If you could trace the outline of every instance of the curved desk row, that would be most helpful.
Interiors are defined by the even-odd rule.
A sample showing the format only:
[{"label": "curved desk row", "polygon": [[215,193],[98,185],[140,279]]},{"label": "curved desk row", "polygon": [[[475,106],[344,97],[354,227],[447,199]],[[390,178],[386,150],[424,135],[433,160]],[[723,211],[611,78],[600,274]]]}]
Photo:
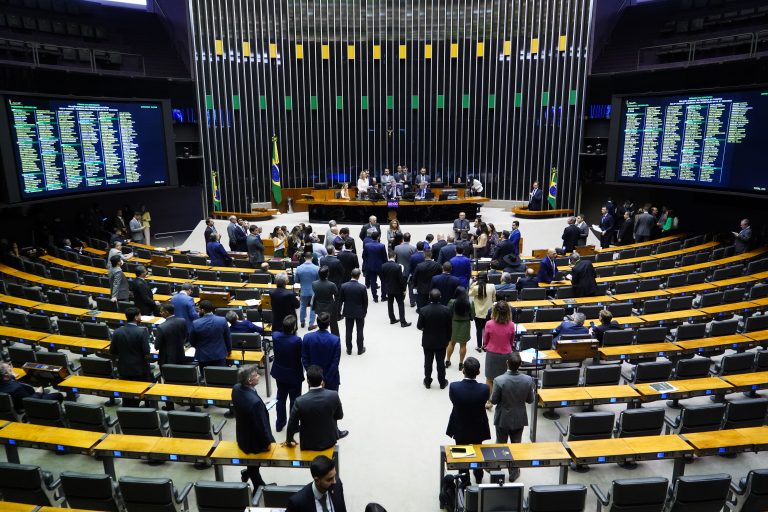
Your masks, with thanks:
[{"label": "curved desk row", "polygon": [[380,221],[390,218],[396,218],[402,223],[424,223],[451,222],[457,218],[460,212],[465,212],[468,219],[474,219],[483,203],[491,201],[483,196],[440,201],[436,200],[414,200],[384,201],[328,199],[324,200],[314,199],[297,199],[296,204],[308,207],[310,222],[326,222],[333,219],[340,223],[349,222],[362,224],[366,223],[371,215],[375,215]]}]

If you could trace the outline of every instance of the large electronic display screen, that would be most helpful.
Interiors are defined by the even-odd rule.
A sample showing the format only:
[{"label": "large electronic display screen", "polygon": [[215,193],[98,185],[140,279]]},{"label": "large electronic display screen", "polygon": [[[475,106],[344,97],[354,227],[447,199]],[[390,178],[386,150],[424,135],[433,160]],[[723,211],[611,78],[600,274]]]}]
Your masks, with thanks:
[{"label": "large electronic display screen", "polygon": [[168,146],[169,108],[160,100],[139,100],[133,101],[12,95],[6,94],[1,97],[8,125],[4,125],[3,148],[13,153],[13,164],[4,158],[4,165],[12,167],[13,173],[5,172],[10,182],[16,181],[18,194],[9,194],[10,198],[25,201],[50,198],[64,195],[161,186],[175,184],[175,170]]},{"label": "large electronic display screen", "polygon": [[618,182],[695,188],[762,194],[768,193],[768,159],[764,158],[768,147],[768,87],[757,89],[685,94],[621,97],[617,99],[620,105],[614,104],[615,122],[611,133],[613,149],[610,153],[614,180]]}]

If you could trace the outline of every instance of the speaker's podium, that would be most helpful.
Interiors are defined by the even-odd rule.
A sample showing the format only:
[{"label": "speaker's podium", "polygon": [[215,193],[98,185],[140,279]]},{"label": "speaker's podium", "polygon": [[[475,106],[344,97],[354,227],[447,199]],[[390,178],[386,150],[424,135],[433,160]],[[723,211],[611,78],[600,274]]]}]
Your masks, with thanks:
[{"label": "speaker's podium", "polygon": [[588,338],[583,339],[565,340],[558,340],[555,345],[555,350],[560,356],[563,361],[582,361],[597,357],[598,355],[599,342],[596,339]]}]

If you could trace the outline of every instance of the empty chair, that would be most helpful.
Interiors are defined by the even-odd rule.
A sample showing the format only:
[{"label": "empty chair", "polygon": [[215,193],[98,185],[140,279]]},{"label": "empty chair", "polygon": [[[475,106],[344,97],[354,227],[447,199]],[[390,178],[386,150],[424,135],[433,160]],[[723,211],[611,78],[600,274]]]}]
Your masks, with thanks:
[{"label": "empty chair", "polygon": [[63,276],[63,280],[73,283],[78,284],[80,284],[79,277],[77,272],[72,270],[66,270],[66,269],[62,271]]},{"label": "empty chair", "polygon": [[621,302],[619,303],[612,303],[606,304],[606,309],[611,312],[614,318],[632,315],[632,302]]},{"label": "empty chair", "polygon": [[677,274],[668,276],[666,284],[666,288],[671,288],[680,287],[686,285],[687,281],[686,274]]},{"label": "empty chair", "polygon": [[50,317],[44,315],[30,314],[27,317],[27,321],[30,329],[52,333],[55,332],[54,325]]},{"label": "empty chair", "polygon": [[[183,268],[178,268],[174,267],[170,269],[170,275],[175,278],[186,279],[190,279],[191,275],[189,269]],[[161,274],[156,274],[159,275]]]},{"label": "empty chair", "polygon": [[111,332],[107,324],[103,323],[83,322],[84,333],[86,338],[92,338],[110,340],[111,338]]},{"label": "empty chair", "polygon": [[168,414],[170,433],[172,437],[202,439],[213,439],[217,437],[221,440],[222,434],[222,430],[227,420],[225,419],[217,424],[214,424],[209,413],[203,412],[169,411]]},{"label": "empty chair", "polygon": [[41,289],[38,287],[23,287],[22,289],[23,293],[23,297],[29,300],[41,302],[46,302],[46,299],[43,294]]},{"label": "empty chair", "polygon": [[661,435],[661,432],[664,425],[665,411],[663,408],[638,408],[634,409],[627,409],[621,412],[616,425],[616,437],[628,437],[651,436]]},{"label": "empty chair", "polygon": [[56,496],[61,480],[54,480],[52,473],[43,470],[38,466],[0,462],[0,492],[4,501],[55,507],[60,505],[63,499]]},{"label": "empty chair", "polygon": [[719,268],[721,269],[716,269],[713,273],[711,279],[713,281],[717,281],[727,279],[730,277],[730,271],[726,268]]},{"label": "empty chair", "polygon": [[248,277],[248,282],[254,284],[272,284],[272,275],[268,273],[251,273]]},{"label": "empty chair", "polygon": [[597,484],[592,484],[591,487],[597,498],[598,502],[597,510],[600,512],[604,506],[608,512],[623,512],[627,511],[646,512],[661,512],[667,499],[667,493],[668,479],[661,477],[650,477],[646,478],[622,479],[613,480],[611,490],[607,496]]},{"label": "empty chair", "polygon": [[584,386],[614,385],[618,385],[621,375],[621,364],[613,364],[609,365],[594,365],[585,367],[584,376]]},{"label": "empty chair", "polygon": [[613,330],[605,331],[602,336],[603,336],[602,345],[606,347],[624,345],[630,345],[634,341],[635,333],[633,329],[626,329],[622,330]]},{"label": "empty chair", "polygon": [[[516,301],[518,298],[518,294],[517,290],[510,289],[508,290],[501,290],[496,292],[497,300],[505,301],[509,302],[510,301]],[[490,278],[489,281],[490,284]]]},{"label": "empty chair", "polygon": [[595,268],[596,276],[599,278],[609,277],[614,275],[615,270],[615,266],[605,266],[603,267],[599,267]]},{"label": "empty chair", "polygon": [[760,283],[753,286],[750,291],[749,296],[749,300],[759,299],[760,298],[764,298],[768,296],[768,284],[764,283]]},{"label": "empty chair", "polygon": [[703,283],[706,281],[707,273],[704,271],[698,271],[696,272],[692,272],[687,274],[686,284],[690,285]]},{"label": "empty chair", "polygon": [[635,273],[636,268],[634,264],[622,264],[616,266],[615,275],[619,276],[620,275],[627,275]]},{"label": "empty chair", "polygon": [[135,307],[135,303],[128,301],[118,301],[117,304],[117,308],[118,312],[124,313],[128,310],[127,309],[131,307]]},{"label": "empty chair", "polygon": [[[267,485],[259,488],[257,492],[260,496],[258,497],[264,507],[271,507],[286,508],[291,497],[303,487],[299,485],[285,485],[281,486],[277,485]],[[255,496],[253,501],[257,502],[257,497]]]},{"label": "empty chair", "polygon": [[738,483],[731,483],[730,488],[732,501],[735,501],[735,507],[729,507],[729,510],[734,510],[746,512],[756,512],[768,510],[768,469],[758,469],[749,471],[746,477],[740,479]]},{"label": "empty chair", "polygon": [[180,512],[188,510],[188,495],[192,488],[192,484],[188,483],[182,490],[176,489],[170,478],[154,478],[120,477],[119,486],[127,512],[166,511],[175,511]]},{"label": "empty chair", "polygon": [[660,289],[662,283],[660,278],[652,278],[650,279],[644,279],[639,282],[637,291],[642,292],[656,290]]},{"label": "empty chair", "polygon": [[84,473],[71,471],[65,471],[60,474],[61,489],[69,507],[78,509],[97,510],[115,512],[121,512],[118,486],[109,475]]},{"label": "empty chair", "polygon": [[66,420],[62,413],[62,409],[59,401],[39,398],[28,397],[23,399],[23,406],[27,416],[29,423],[48,426],[63,427],[67,427]]},{"label": "empty chair", "polygon": [[681,267],[683,267],[695,264],[696,260],[696,255],[694,254],[687,254],[682,257],[680,264]]},{"label": "empty chair", "polygon": [[537,311],[536,316],[536,321],[541,322],[562,321],[565,315],[564,308],[542,308]]},{"label": "empty chair", "polygon": [[747,352],[731,354],[723,356],[719,363],[714,366],[714,373],[718,376],[724,376],[752,372],[754,367],[755,357],[753,353]]},{"label": "empty chair", "polygon": [[553,337],[553,334],[543,334],[539,335],[529,334],[523,334],[519,340],[519,350],[521,351],[529,349],[547,350],[551,349]]},{"label": "empty chair", "polygon": [[645,261],[641,262],[639,271],[640,273],[657,271],[659,268],[659,260],[654,260],[652,261]]},{"label": "empty chair", "polygon": [[691,339],[703,338],[706,334],[706,324],[702,323],[689,323],[678,326],[674,339],[677,341],[681,341]]},{"label": "empty chair", "polygon": [[623,281],[615,283],[615,294],[624,294],[633,293],[637,290],[638,282],[633,280],[634,281]]},{"label": "empty chair", "polygon": [[36,362],[36,356],[34,351],[30,348],[17,343],[11,346],[7,349],[12,364],[17,367],[21,367],[28,362]]},{"label": "empty chair", "polygon": [[668,299],[653,299],[651,300],[647,300],[644,302],[641,314],[646,315],[665,312],[667,309],[668,303]]},{"label": "empty chair", "polygon": [[597,319],[599,316],[599,312],[604,308],[599,305],[588,305],[584,306],[579,306],[577,312],[584,314],[586,319]]},{"label": "empty chair", "polygon": [[219,280],[225,282],[235,282],[237,283],[242,282],[242,274],[233,272],[219,272]]},{"label": "empty chair", "polygon": [[165,383],[170,384],[199,385],[199,374],[198,367],[195,365],[166,364],[161,366],[161,374]]},{"label": "empty chair", "polygon": [[198,512],[222,512],[227,511],[240,512],[251,506],[251,495],[248,483],[240,482],[196,481],[194,487]]},{"label": "empty chair", "polygon": [[574,413],[570,415],[567,429],[558,421],[554,422],[560,433],[560,438],[570,441],[606,439],[611,438],[614,426],[615,416],[613,412],[586,412],[582,413]]},{"label": "empty chair", "polygon": [[768,314],[764,314],[762,315],[749,317],[745,319],[743,332],[747,333],[757,331],[764,330],[768,329]]},{"label": "empty chair", "polygon": [[23,286],[17,283],[10,282],[6,282],[7,293],[15,297],[23,298],[24,294],[23,290]]},{"label": "empty chair", "polygon": [[768,398],[748,398],[746,399],[736,400],[727,402],[725,414],[722,425],[722,429],[728,429],[754,427],[762,426],[766,424],[766,415],[768,412]]},{"label": "empty chair", "polygon": [[709,254],[705,252],[701,252],[696,254],[695,262],[696,264],[700,264],[708,262],[710,259],[710,254]]},{"label": "empty chair", "polygon": [[712,292],[703,294],[701,300],[698,305],[699,308],[715,306],[722,304],[723,300],[724,292],[720,291],[715,291],[717,292]]},{"label": "empty chair", "polygon": [[162,419],[157,410],[146,408],[132,408],[120,407],[116,412],[121,432],[128,435],[161,436],[166,436],[168,432],[168,421]]},{"label": "empty chair", "polygon": [[574,368],[566,368],[556,369],[548,368],[543,371],[542,376],[542,388],[558,388],[578,386],[581,368],[576,367]]},{"label": "empty chair", "polygon": [[710,325],[710,330],[709,334],[714,337],[721,336],[731,335],[737,332],[739,322],[738,319],[730,319],[732,320],[716,321],[712,321]]},{"label": "empty chair", "polygon": [[585,486],[580,484],[568,484],[564,485],[538,485],[530,487],[527,502],[527,508],[528,512],[552,512],[556,511],[565,512],[580,512],[584,510],[587,490]]},{"label": "empty chair", "polygon": [[667,433],[681,434],[719,430],[721,425],[726,407],[725,403],[717,403],[715,404],[709,404],[683,407],[681,413],[676,418],[672,419],[665,417],[665,421],[667,428]]},{"label": "empty chair", "polygon": [[5,322],[10,326],[25,329],[28,327],[27,323],[27,319],[28,313],[9,309],[4,311]]},{"label": "empty chair", "polygon": [[67,422],[70,428],[97,432],[114,433],[117,419],[107,414],[103,406],[101,405],[71,402],[65,402],[64,406]]},{"label": "empty chair", "polygon": [[738,264],[734,265],[730,265],[728,268],[729,272],[729,277],[733,278],[734,277],[738,277],[742,275],[744,271],[744,265],[742,264]]},{"label": "empty chair", "polygon": [[526,323],[533,322],[535,316],[536,310],[532,308],[518,308],[513,310],[515,322],[518,323]]},{"label": "empty chair", "polygon": [[723,294],[723,303],[730,303],[742,301],[744,299],[745,291],[743,288],[735,288],[733,289],[725,290]]},{"label": "empty chair", "polygon": [[659,382],[663,382],[669,380],[673,369],[673,362],[666,360],[661,361],[640,362],[631,370],[630,377],[625,380],[635,384]]},{"label": "empty chair", "polygon": [[755,359],[755,371],[764,371],[768,370],[768,351],[763,350],[756,353]]},{"label": "empty chair", "polygon": [[636,249],[635,257],[639,258],[643,257],[647,257],[650,256],[652,252],[650,247],[641,247]]},{"label": "empty chair", "polygon": [[236,300],[252,300],[250,299],[258,300],[261,296],[261,291],[257,289],[234,289],[234,295]]},{"label": "empty chair", "polygon": [[197,265],[207,265],[208,263],[207,257],[203,255],[194,255],[190,254],[186,256],[188,259],[190,264]]},{"label": "empty chair", "polygon": [[115,369],[114,367],[113,360],[94,356],[88,356],[80,359],[81,368],[80,371],[83,376],[109,378],[115,378]]},{"label": "empty chair", "polygon": [[13,399],[10,394],[0,392],[0,420],[20,422],[24,420],[24,412],[16,409]]},{"label": "empty chair", "polygon": [[237,383],[237,377],[238,369],[234,367],[228,367],[208,366],[204,368],[204,378],[207,386],[231,388]]},{"label": "empty chair", "polygon": [[520,293],[520,300],[546,300],[546,288],[523,288]]},{"label": "empty chair", "polygon": [[82,308],[91,309],[92,307],[89,296],[81,294],[75,293],[68,293],[67,298],[68,304],[73,307],[77,307]]},{"label": "empty chair", "polygon": [[626,249],[628,250],[623,250],[619,252],[619,259],[627,259],[634,258],[636,253],[635,249]]},{"label": "empty chair", "polygon": [[67,335],[79,337],[83,336],[83,327],[81,321],[75,320],[57,319],[57,327],[60,335]]},{"label": "empty chair", "polygon": [[65,371],[69,374],[77,373],[80,367],[77,367],[69,361],[67,354],[60,352],[52,352],[38,351],[36,355],[37,362],[48,365],[59,366],[65,369]]},{"label": "empty chair", "polygon": [[713,474],[711,475],[681,476],[674,482],[666,508],[666,512],[718,512],[724,507],[728,494],[731,481],[731,476],[727,474]]},{"label": "empty chair", "polygon": [[207,281],[218,281],[218,271],[202,270],[198,269],[196,272],[198,280]]},{"label": "empty chair", "polygon": [[597,253],[596,258],[596,262],[606,262],[613,261],[614,256],[614,252],[600,252],[602,253]]},{"label": "empty chair", "polygon": [[101,311],[114,312],[118,312],[117,304],[107,297],[97,297],[94,299],[97,305],[97,309]]},{"label": "empty chair", "polygon": [[669,303],[669,307],[670,311],[677,311],[691,309],[694,297],[692,296],[684,296],[680,297],[674,297],[670,299]]},{"label": "empty chair", "polygon": [[557,288],[555,292],[555,299],[568,299],[574,297],[574,291],[572,286],[563,286]]},{"label": "empty chair", "polygon": [[637,329],[636,334],[636,341],[638,344],[651,343],[656,343],[665,342],[667,331],[666,327],[646,327]]},{"label": "empty chair", "polygon": [[674,379],[687,379],[704,377],[708,376],[711,363],[711,359],[697,356],[690,359],[681,359],[675,364]]}]

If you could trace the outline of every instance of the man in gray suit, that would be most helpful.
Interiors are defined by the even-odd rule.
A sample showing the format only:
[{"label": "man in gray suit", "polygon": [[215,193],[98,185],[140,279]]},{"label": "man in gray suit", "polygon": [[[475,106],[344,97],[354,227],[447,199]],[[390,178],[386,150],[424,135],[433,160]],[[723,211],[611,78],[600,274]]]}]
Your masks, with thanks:
[{"label": "man in gray suit", "polygon": [[[514,351],[507,360],[508,371],[494,379],[491,397],[491,403],[496,405],[494,416],[494,423],[496,431],[496,443],[501,444],[508,443],[507,439],[512,443],[521,443],[524,427],[528,425],[528,421],[526,405],[532,403],[535,397],[533,381],[530,376],[518,372],[521,362],[520,354]],[[519,468],[509,468],[509,481],[513,483],[519,476],[520,472]]]},{"label": "man in gray suit", "polygon": [[255,224],[250,226],[249,227],[249,234],[246,239],[246,245],[250,263],[255,268],[259,268],[260,264],[264,261],[264,245],[261,239],[261,228]]},{"label": "man in gray suit", "polygon": [[644,242],[649,241],[656,223],[654,216],[650,214],[647,207],[645,207],[643,213],[637,218],[634,230],[634,234],[635,242]]},{"label": "man in gray suit", "polygon": [[740,224],[741,229],[739,233],[734,232],[735,236],[735,240],[734,245],[736,254],[741,254],[749,250],[752,236],[752,231],[750,226],[749,219],[743,219]]}]

